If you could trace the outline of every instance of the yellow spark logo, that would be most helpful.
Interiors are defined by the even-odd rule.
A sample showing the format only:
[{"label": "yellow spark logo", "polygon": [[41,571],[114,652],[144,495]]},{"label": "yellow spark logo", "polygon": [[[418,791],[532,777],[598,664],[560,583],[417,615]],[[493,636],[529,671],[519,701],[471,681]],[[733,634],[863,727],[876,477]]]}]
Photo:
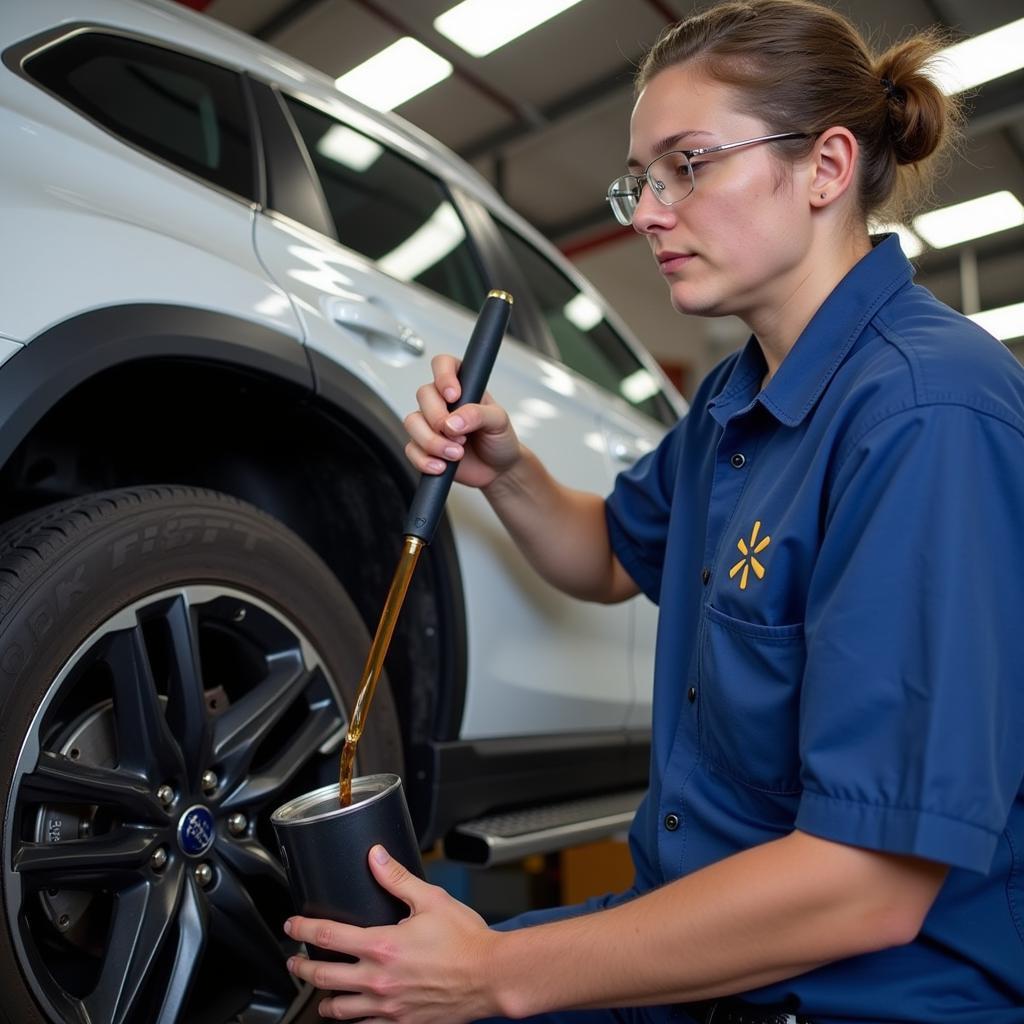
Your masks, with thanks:
[{"label": "yellow spark logo", "polygon": [[751,567],[758,579],[764,579],[765,569],[756,556],[762,552],[770,543],[770,536],[766,536],[758,542],[757,538],[761,527],[761,521],[755,521],[749,542],[745,542],[742,536],[737,543],[737,547],[744,557],[733,566],[728,574],[731,580],[742,570],[742,574],[740,578],[740,589],[745,591],[747,584],[749,571]]}]

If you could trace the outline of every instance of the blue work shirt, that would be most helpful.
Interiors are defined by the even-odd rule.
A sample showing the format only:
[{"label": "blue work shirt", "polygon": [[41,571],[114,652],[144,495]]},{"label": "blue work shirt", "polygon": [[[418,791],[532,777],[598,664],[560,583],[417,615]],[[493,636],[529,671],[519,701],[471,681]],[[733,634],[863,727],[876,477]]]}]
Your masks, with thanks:
[{"label": "blue work shirt", "polygon": [[[918,938],[908,945],[835,963],[744,996],[759,1003],[789,1004],[817,1022],[886,1021],[1021,1024],[1024,1014],[1024,602],[1024,371],[1003,346],[916,284],[895,236],[886,237],[852,269],[823,304],[763,391],[766,364],[755,340],[719,365],[700,386],[690,412],[652,453],[620,476],[605,506],[614,552],[645,594],[660,606],[654,694],[651,785],[630,832],[638,893],[798,829],[842,844],[933,859],[952,868]],[[647,1016],[669,1020],[667,1008]]]}]

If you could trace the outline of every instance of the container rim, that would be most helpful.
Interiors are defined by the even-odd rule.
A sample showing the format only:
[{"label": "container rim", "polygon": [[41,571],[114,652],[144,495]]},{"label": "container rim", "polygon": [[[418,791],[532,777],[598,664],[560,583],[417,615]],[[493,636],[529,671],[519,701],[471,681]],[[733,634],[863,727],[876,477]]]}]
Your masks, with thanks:
[{"label": "container rim", "polygon": [[[276,809],[271,816],[271,824],[276,827],[289,827],[308,824],[351,813],[359,808],[378,801],[401,786],[401,779],[397,774],[384,773],[353,778],[352,787],[353,802],[343,808],[337,805],[338,783],[332,783],[292,799]],[[334,795],[334,805],[327,810],[312,814],[304,814]]]}]

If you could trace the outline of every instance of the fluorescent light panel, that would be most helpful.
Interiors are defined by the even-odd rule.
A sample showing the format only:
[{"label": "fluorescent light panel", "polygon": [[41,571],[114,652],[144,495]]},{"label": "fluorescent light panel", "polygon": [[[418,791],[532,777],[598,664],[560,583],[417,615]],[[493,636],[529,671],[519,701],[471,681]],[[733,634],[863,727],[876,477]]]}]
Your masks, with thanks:
[{"label": "fluorescent light panel", "polygon": [[452,64],[411,37],[403,37],[360,65],[335,80],[337,88],[368,106],[381,111],[391,110],[448,77],[453,69]]},{"label": "fluorescent light panel", "polygon": [[1024,336],[1024,302],[969,315],[971,319],[997,338],[1003,342]]},{"label": "fluorescent light panel", "polygon": [[1024,17],[998,28],[971,38],[940,51],[931,69],[932,76],[947,95],[957,93],[1011,73],[1024,67]]},{"label": "fluorescent light panel", "polygon": [[364,172],[383,154],[383,147],[370,138],[342,125],[334,125],[317,141],[316,148],[321,154],[358,172]]},{"label": "fluorescent light panel", "polygon": [[465,0],[435,19],[434,26],[437,31],[474,56],[481,58],[577,4],[581,0],[516,0],[512,4],[506,0]]},{"label": "fluorescent light panel", "polygon": [[914,231],[929,245],[935,248],[946,247],[1024,224],[1024,207],[1011,192],[1005,190],[920,215],[913,220]]}]

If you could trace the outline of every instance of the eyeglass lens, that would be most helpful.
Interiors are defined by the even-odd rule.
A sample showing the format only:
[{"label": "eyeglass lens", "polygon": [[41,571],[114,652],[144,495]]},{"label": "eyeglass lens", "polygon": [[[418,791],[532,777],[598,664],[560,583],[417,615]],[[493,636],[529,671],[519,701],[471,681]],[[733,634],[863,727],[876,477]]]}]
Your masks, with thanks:
[{"label": "eyeglass lens", "polygon": [[[691,163],[683,152],[670,152],[655,160],[647,169],[646,182],[663,205],[671,205],[687,197],[694,189]],[[608,189],[608,201],[617,220],[624,225],[631,224],[639,202],[642,179],[632,175],[626,175],[615,180]]]}]

